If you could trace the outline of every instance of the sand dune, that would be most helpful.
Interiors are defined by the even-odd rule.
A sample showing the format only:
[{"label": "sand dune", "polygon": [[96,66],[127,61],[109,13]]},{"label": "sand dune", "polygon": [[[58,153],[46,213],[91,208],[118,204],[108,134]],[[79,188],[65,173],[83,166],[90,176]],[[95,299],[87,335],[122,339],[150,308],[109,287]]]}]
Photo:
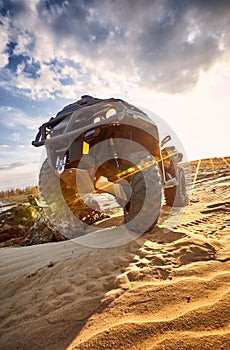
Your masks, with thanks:
[{"label": "sand dune", "polygon": [[230,158],[223,159],[204,160],[190,164],[192,171],[191,179],[197,180],[191,185],[190,202],[186,210],[174,209],[169,217],[170,208],[164,206],[158,225],[153,231],[127,243],[123,241],[122,229],[114,226],[121,224],[122,218],[118,216],[98,224],[98,231],[70,241],[18,248],[1,248],[0,253],[0,264],[1,282],[0,286],[1,302],[0,349],[58,349],[133,349],[169,350],[173,349],[206,350],[230,350],[230,228],[230,196],[229,191],[230,169]]}]

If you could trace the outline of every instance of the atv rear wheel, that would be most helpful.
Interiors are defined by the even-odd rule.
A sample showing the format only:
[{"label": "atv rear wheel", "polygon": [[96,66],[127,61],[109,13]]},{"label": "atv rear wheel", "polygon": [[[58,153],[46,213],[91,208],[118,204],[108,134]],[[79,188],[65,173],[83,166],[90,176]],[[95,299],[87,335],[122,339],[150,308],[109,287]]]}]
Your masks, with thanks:
[{"label": "atv rear wheel", "polygon": [[166,204],[171,207],[175,206],[176,207],[183,207],[187,205],[187,200],[188,202],[186,191],[186,183],[184,170],[181,168],[179,168],[177,178],[178,176],[178,185],[173,187],[167,188],[166,188],[164,192],[165,196]]},{"label": "atv rear wheel", "polygon": [[130,158],[133,164],[139,168],[139,164],[149,164],[133,174],[130,182],[132,191],[130,199],[124,209],[124,221],[128,229],[137,233],[140,234],[151,231],[156,224],[160,213],[162,196],[162,183],[160,170],[155,160],[148,152],[140,151],[132,154]]}]

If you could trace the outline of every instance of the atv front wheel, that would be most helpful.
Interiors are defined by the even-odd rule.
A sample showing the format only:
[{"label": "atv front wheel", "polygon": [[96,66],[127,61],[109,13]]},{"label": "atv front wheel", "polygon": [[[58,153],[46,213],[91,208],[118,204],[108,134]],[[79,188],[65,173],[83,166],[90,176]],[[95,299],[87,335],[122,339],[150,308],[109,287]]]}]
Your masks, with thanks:
[{"label": "atv front wheel", "polygon": [[39,176],[39,186],[41,198],[45,204],[44,209],[49,219],[56,229],[62,233],[67,238],[74,238],[80,236],[85,233],[86,224],[91,223],[96,212],[86,205],[75,190],[67,185],[55,172],[55,171],[50,165],[47,158],[41,168]]},{"label": "atv front wheel", "polygon": [[56,206],[60,205],[63,201],[63,200],[68,203],[72,199],[76,196],[76,194],[74,190],[70,188],[67,188],[67,187],[64,181],[60,179],[60,177],[56,174],[54,169],[49,165],[48,159],[46,159],[43,164],[40,171],[39,178],[39,187],[42,200],[48,205],[56,205]]},{"label": "atv front wheel", "polygon": [[186,183],[184,170],[181,168],[179,168],[177,177],[178,179],[178,185],[173,187],[166,188],[164,192],[165,196],[166,204],[171,207],[175,206],[176,207],[183,207],[187,205],[187,200],[188,202],[186,191]]},{"label": "atv front wheel", "polygon": [[[132,191],[130,199],[124,209],[124,221],[128,229],[137,233],[140,234],[151,231],[156,224],[160,213],[162,196],[162,183],[160,170],[155,160],[148,152],[140,151],[131,155],[130,159],[137,168],[137,171],[132,175],[130,183]],[[139,164],[143,164],[140,168]]]}]

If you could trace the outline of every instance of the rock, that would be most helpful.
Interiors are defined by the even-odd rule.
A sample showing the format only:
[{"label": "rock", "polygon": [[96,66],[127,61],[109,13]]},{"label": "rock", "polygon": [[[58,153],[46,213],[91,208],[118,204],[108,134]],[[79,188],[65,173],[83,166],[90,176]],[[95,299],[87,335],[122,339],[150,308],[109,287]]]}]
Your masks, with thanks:
[{"label": "rock", "polygon": [[92,196],[88,195],[84,197],[84,201],[85,205],[92,209],[93,210],[100,212],[101,211],[99,203],[92,197]]},{"label": "rock", "polygon": [[33,225],[34,219],[36,215],[36,211],[30,206],[26,204],[19,204],[1,213],[0,214],[0,220],[1,224],[0,231],[0,246],[4,246],[8,244],[3,244],[7,242],[11,245],[12,242],[16,242],[26,236],[29,228]]},{"label": "rock", "polygon": [[7,246],[18,245],[22,246],[27,245],[44,243],[63,240],[65,239],[63,235],[55,230],[51,225],[48,220],[43,210],[36,201],[33,201],[33,204],[27,203],[19,204],[1,213],[0,214],[0,247]]},{"label": "rock", "polygon": [[[63,210],[54,210],[56,217],[52,217],[52,221],[48,219],[52,215],[52,209],[50,215],[46,205],[46,207],[41,206],[38,200],[30,194],[27,203],[19,204],[1,213],[0,214],[0,247],[7,246],[13,246],[18,245],[23,246],[53,242],[62,241],[66,239],[65,237],[71,238],[75,238],[77,236],[84,234],[84,228],[80,229],[86,224],[89,225],[103,219],[109,216],[100,212],[99,204],[92,198],[88,197],[86,201],[88,203],[80,206],[77,200],[75,204],[74,202],[69,206],[73,213],[75,215],[81,220],[76,234],[76,228],[71,221],[71,216],[65,216]],[[74,233],[73,237],[72,236],[72,230]],[[58,222],[58,225],[53,225]]]},{"label": "rock", "polygon": [[38,214],[34,222],[34,223],[29,230],[29,232],[26,238],[27,242],[26,241],[26,245],[40,244],[44,243],[61,241],[65,240],[65,237],[58,231],[53,227],[46,216],[45,216],[43,211],[41,210]]}]

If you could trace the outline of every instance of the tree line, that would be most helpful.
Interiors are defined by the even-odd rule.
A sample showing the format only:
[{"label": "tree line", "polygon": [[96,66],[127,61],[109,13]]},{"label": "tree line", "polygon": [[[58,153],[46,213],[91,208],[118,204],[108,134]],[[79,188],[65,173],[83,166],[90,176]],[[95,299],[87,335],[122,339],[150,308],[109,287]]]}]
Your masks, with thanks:
[{"label": "tree line", "polygon": [[11,199],[17,197],[32,195],[36,196],[38,193],[38,186],[34,186],[32,187],[26,187],[22,189],[20,188],[14,188],[3,191],[0,191],[0,200],[6,200]]}]

